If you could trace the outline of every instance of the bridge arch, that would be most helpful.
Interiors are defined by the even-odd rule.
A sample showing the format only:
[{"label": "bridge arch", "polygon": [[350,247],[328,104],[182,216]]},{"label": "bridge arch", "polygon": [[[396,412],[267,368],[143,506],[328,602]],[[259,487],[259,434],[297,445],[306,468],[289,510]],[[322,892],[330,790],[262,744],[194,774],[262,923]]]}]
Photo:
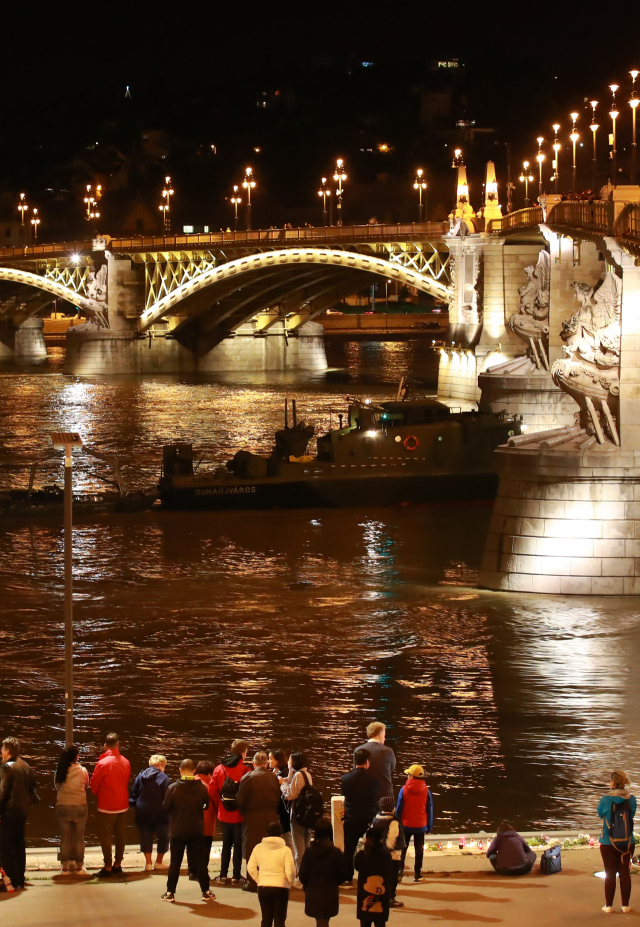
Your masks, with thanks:
[{"label": "bridge arch", "polygon": [[20,285],[30,286],[65,300],[82,310],[91,310],[103,312],[105,307],[93,300],[49,278],[44,277],[29,271],[8,267],[0,267],[0,281],[5,281]]},{"label": "bridge arch", "polygon": [[188,300],[202,299],[203,292],[210,288],[211,302],[216,300],[216,289],[228,292],[230,284],[237,280],[256,278],[263,272],[268,272],[272,285],[274,274],[282,275],[283,284],[290,276],[291,271],[304,265],[314,265],[321,272],[323,267],[330,273],[341,267],[346,271],[377,275],[413,287],[447,302],[452,298],[452,292],[445,284],[425,275],[374,255],[361,254],[351,251],[299,247],[244,256],[210,269],[177,288],[148,308],[140,316],[138,327],[142,333],[164,316],[176,313],[181,303]]}]

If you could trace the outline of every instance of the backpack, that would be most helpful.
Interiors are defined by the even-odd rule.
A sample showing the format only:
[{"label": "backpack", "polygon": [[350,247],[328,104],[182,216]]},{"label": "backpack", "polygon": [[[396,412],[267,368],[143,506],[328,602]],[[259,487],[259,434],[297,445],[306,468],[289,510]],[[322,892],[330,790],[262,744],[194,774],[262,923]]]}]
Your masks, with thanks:
[{"label": "backpack", "polygon": [[306,773],[302,772],[305,784],[294,803],[292,814],[293,818],[298,824],[307,829],[315,827],[316,823],[324,814],[324,801],[319,790],[310,784]]},{"label": "backpack", "polygon": [[605,818],[604,823],[607,830],[611,845],[623,854],[630,852],[634,845],[633,824],[630,805],[628,799],[620,803],[612,803],[611,815],[609,821]]},{"label": "backpack", "polygon": [[540,869],[543,874],[554,874],[562,870],[561,859],[561,848],[558,844],[558,846],[546,850],[542,853],[540,861]]},{"label": "backpack", "polygon": [[225,810],[230,812],[239,810],[236,799],[240,786],[240,781],[235,781],[228,775],[227,775],[220,791],[221,804]]}]

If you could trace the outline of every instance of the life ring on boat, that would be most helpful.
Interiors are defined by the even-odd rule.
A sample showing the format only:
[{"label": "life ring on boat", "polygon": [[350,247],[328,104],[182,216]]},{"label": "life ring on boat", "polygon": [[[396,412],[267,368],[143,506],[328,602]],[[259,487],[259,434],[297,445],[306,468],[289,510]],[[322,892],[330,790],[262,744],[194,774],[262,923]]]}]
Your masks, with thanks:
[{"label": "life ring on boat", "polygon": [[410,435],[404,439],[403,445],[407,450],[411,452],[416,450],[419,446],[419,441],[416,436]]}]

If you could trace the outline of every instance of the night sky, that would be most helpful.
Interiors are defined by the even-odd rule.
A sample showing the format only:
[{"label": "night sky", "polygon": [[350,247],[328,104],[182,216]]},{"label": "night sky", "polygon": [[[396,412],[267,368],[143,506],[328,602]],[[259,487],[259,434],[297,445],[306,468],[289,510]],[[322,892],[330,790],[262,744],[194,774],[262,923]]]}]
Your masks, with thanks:
[{"label": "night sky", "polygon": [[[583,139],[590,144],[586,99],[599,99],[600,143],[605,162],[610,82],[619,82],[621,149],[630,140],[629,69],[640,68],[639,14],[637,4],[625,3],[593,13],[591,6],[571,3],[518,4],[346,3],[184,4],[154,10],[145,4],[86,7],[3,11],[3,97],[0,142],[0,191],[28,190],[32,199],[69,186],[70,163],[91,146],[113,147],[128,157],[138,150],[143,131],[160,130],[170,142],[168,162],[131,180],[127,194],[154,197],[163,172],[170,172],[178,192],[174,205],[184,219],[228,221],[225,197],[250,162],[260,183],[255,205],[257,221],[268,225],[303,207],[317,210],[317,183],[341,154],[347,161],[352,190],[352,209],[364,216],[366,197],[381,174],[407,191],[405,203],[394,193],[400,213],[412,204],[410,182],[417,166],[425,167],[432,180],[433,204],[451,179],[451,141],[420,120],[420,94],[434,87],[433,60],[456,58],[465,66],[457,76],[450,127],[461,117],[496,131],[463,148],[477,198],[487,157],[495,159],[502,185],[506,179],[506,143],[510,144],[512,173],[518,173],[522,159],[535,156],[537,134],[551,138],[551,122],[559,121],[568,137],[570,110],[579,111]],[[257,104],[263,93],[271,103],[262,111]],[[377,199],[378,209],[393,209],[386,200]],[[591,177],[585,150],[584,179]],[[390,151],[380,154],[379,144],[389,144]],[[127,85],[133,98],[124,100]]]}]

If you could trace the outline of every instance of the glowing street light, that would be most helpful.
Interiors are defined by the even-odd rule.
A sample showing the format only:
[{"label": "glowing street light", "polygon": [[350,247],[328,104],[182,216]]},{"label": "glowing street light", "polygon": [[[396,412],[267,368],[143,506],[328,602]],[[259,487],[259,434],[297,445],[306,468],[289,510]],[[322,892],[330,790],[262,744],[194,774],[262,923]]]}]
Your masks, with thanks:
[{"label": "glowing street light", "polygon": [[615,98],[616,91],[619,89],[619,85],[613,84],[610,87],[613,96],[612,108],[609,114],[612,121],[612,132],[610,136],[610,143],[612,147],[610,155],[613,161],[614,179],[614,184],[617,184],[617,154],[616,131],[616,122],[619,112],[617,109]]},{"label": "glowing street light", "polygon": [[590,103],[592,110],[592,117],[590,127],[592,134],[593,144],[592,167],[592,171],[593,175],[592,180],[593,192],[595,192],[597,187],[598,181],[597,158],[597,141],[596,137],[599,126],[596,120],[596,109],[599,102],[593,99]]},{"label": "glowing street light", "polygon": [[234,184],[233,189],[233,194],[230,199],[230,201],[234,207],[234,230],[237,231],[238,227],[238,207],[242,201],[239,195],[239,186]]},{"label": "glowing street light", "polygon": [[558,194],[559,176],[559,152],[561,149],[561,145],[558,140],[558,132],[560,128],[560,124],[554,124],[552,127],[554,131],[554,138],[553,149],[555,154],[555,158],[553,162],[554,174],[553,178],[554,180],[554,192]]},{"label": "glowing street light", "polygon": [[419,223],[423,223],[423,198],[422,200],[423,191],[427,189],[427,184],[424,178],[424,173],[423,169],[417,169],[415,181],[413,185],[418,192],[419,200]]},{"label": "glowing street light", "polygon": [[100,213],[95,208],[97,201],[93,193],[93,188],[91,184],[86,185],[86,194],[84,198],[85,208],[85,218],[88,222],[92,219],[100,217]]},{"label": "glowing street light", "polygon": [[520,182],[525,182],[525,208],[530,206],[528,191],[528,184],[535,181],[535,177],[530,168],[530,162],[526,159],[523,163],[523,170],[519,178]]},{"label": "glowing street light", "polygon": [[631,69],[630,74],[632,78],[632,92],[629,104],[632,109],[632,162],[631,179],[634,184],[636,180],[637,164],[636,120],[636,110],[640,102],[636,96],[635,83],[640,71]]},{"label": "glowing street light", "polygon": [[31,220],[31,224],[33,225],[33,233],[34,243],[38,238],[38,227],[41,221],[38,215],[38,209],[34,207],[33,212],[33,216]]},{"label": "glowing street light", "polygon": [[251,230],[251,190],[256,187],[256,183],[254,179],[252,169],[250,166],[245,169],[245,177],[242,183],[242,187],[247,191],[247,200],[245,224],[247,230]]},{"label": "glowing street light", "polygon": [[170,207],[171,197],[174,193],[171,182],[170,176],[166,176],[165,181],[161,195],[162,197],[162,201],[159,208],[163,215],[163,228],[164,236],[171,232],[171,228]]},{"label": "glowing street light", "polygon": [[544,137],[537,137],[538,149],[538,153],[536,156],[536,160],[539,166],[539,194],[541,195],[543,192],[542,167],[544,160],[545,162],[546,156],[542,152],[541,147],[544,141]]},{"label": "glowing street light", "polygon": [[323,218],[324,226],[327,227],[327,197],[331,197],[331,191],[329,187],[327,187],[327,178],[323,177],[321,181],[321,187],[318,191],[318,195],[322,197],[323,201]]},{"label": "glowing street light", "polygon": [[570,116],[572,120],[572,130],[570,137],[573,147],[572,177],[572,192],[575,193],[576,187],[576,143],[580,136],[576,131],[575,125],[579,114],[576,112],[572,112]]},{"label": "glowing street light", "polygon": [[336,170],[333,176],[334,181],[336,181],[338,185],[338,189],[336,191],[338,215],[337,225],[342,227],[342,199],[343,195],[342,184],[347,178],[344,166],[344,160],[340,157],[336,162]]},{"label": "glowing street light", "polygon": [[24,226],[25,222],[25,214],[29,209],[29,208],[26,202],[26,193],[19,193],[19,202],[18,209],[21,213],[21,225]]}]

